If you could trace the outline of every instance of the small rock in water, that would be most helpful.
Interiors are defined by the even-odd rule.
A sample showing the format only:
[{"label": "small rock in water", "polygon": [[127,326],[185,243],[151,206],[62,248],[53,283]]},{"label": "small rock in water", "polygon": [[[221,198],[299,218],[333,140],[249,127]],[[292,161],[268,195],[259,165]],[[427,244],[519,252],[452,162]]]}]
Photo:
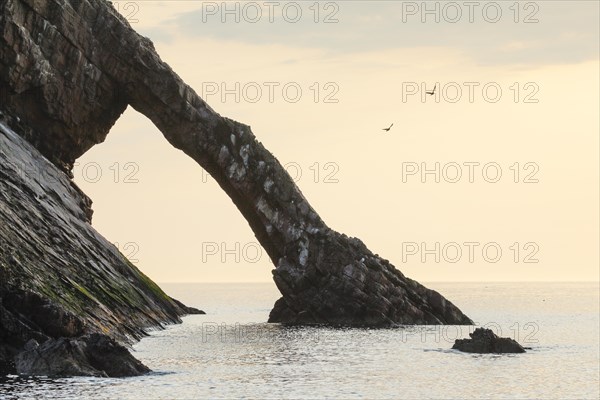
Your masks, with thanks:
[{"label": "small rock in water", "polygon": [[470,339],[456,339],[452,348],[460,351],[472,353],[524,353],[525,349],[517,342],[510,338],[505,338],[497,336],[492,330],[483,328],[477,328],[474,332],[469,334]]}]

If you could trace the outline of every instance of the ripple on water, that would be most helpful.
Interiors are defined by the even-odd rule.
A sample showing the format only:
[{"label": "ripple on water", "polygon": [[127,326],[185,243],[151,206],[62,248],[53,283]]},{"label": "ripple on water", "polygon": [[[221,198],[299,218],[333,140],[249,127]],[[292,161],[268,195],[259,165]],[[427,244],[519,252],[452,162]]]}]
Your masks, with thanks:
[{"label": "ripple on water", "polygon": [[[478,284],[457,284],[437,288],[482,324],[492,321],[502,329],[505,337],[520,333],[522,342],[525,337],[536,341],[521,343],[532,348],[527,353],[512,355],[469,354],[451,350],[456,335],[468,336],[467,330],[459,331],[451,327],[401,327],[393,329],[367,329],[299,328],[253,321],[279,297],[275,291],[268,297],[270,285],[231,290],[222,287],[213,293],[207,284],[186,292],[197,293],[198,298],[179,296],[175,286],[168,289],[169,293],[187,303],[219,311],[211,315],[186,317],[183,324],[153,333],[134,347],[135,355],[155,371],[147,376],[122,379],[98,378],[79,378],[63,379],[7,377],[0,380],[0,398],[109,399],[139,399],[258,398],[262,399],[345,398],[542,398],[551,399],[599,397],[598,325],[598,286],[554,288],[518,285],[511,287],[494,284],[478,295]],[[553,312],[538,313],[537,295],[553,300]],[[515,332],[516,322],[520,328],[534,320],[538,329],[533,337],[530,331]],[[511,297],[506,299],[505,293],[510,289]]]}]

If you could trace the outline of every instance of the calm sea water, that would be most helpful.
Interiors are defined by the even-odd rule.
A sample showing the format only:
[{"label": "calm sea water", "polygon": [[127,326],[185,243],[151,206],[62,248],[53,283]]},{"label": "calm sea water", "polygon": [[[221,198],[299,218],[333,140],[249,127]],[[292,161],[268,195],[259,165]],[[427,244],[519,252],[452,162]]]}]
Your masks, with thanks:
[{"label": "calm sea water", "polygon": [[440,291],[480,325],[485,325],[532,348],[524,355],[477,355],[460,353],[450,349],[456,337],[466,337],[472,327],[436,326],[389,329],[366,329],[290,328],[264,323],[279,292],[270,284],[166,284],[162,287],[170,294],[188,304],[204,309],[209,315],[185,317],[184,323],[154,333],[135,346],[135,355],[153,369],[153,373],[143,377],[119,379],[82,378],[60,379],[28,379],[11,377],[0,382],[0,398],[113,399],[165,399],[250,398],[264,399],[329,398],[396,399],[400,398],[437,399],[500,398],[599,399],[599,387],[599,285],[595,283],[432,283],[428,286]]}]

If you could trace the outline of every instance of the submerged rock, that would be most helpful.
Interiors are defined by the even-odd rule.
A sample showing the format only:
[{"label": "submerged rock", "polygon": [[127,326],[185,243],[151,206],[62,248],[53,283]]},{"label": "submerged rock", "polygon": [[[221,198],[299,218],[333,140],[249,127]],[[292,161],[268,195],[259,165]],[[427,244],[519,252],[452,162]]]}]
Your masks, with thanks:
[{"label": "submerged rock", "polygon": [[483,328],[477,328],[474,332],[469,334],[470,339],[456,339],[452,348],[460,351],[472,353],[525,353],[525,348],[511,338],[505,338],[497,336],[492,330]]}]

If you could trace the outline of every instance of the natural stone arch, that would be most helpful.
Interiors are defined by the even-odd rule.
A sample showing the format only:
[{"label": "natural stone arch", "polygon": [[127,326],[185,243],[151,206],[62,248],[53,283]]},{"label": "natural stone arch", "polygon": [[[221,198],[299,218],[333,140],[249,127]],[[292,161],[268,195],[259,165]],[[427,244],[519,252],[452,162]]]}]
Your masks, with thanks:
[{"label": "natural stone arch", "polygon": [[24,123],[20,133],[57,165],[69,171],[75,159],[95,144],[102,142],[117,119],[129,105],[150,119],[173,146],[183,151],[209,172],[237,206],[275,266],[272,277],[283,295],[271,313],[270,321],[277,322],[383,326],[395,324],[471,324],[471,320],[439,294],[406,277],[386,260],[370,252],[360,240],[348,237],[329,228],[311,206],[276,158],[257,141],[249,126],[221,116],[212,109],[161,60],[149,40],[137,34],[109,3],[102,0],[0,0],[2,16],[0,31],[5,40],[0,41],[0,89],[5,95],[6,109],[19,111]]}]

